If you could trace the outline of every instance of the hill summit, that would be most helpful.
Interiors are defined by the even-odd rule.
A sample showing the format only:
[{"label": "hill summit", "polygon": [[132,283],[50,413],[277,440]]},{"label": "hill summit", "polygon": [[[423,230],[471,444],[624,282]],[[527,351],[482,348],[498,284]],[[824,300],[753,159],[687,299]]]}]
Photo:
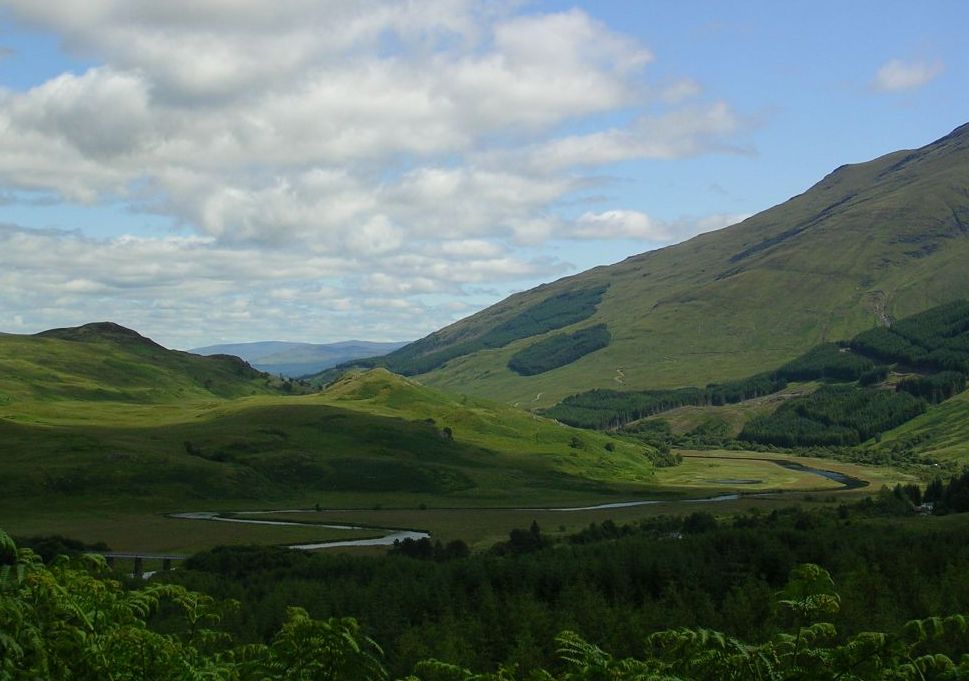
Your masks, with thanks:
[{"label": "hill summit", "polygon": [[861,331],[969,294],[969,145],[969,123],[923,148],[894,152],[865,163],[841,166],[802,194],[733,226],[522,292],[374,362],[437,387],[501,399],[524,406],[547,406],[570,394],[595,387],[629,389],[679,387],[735,379],[782,364],[821,342],[846,339]]},{"label": "hill summit", "polygon": [[75,327],[53,329],[33,335],[0,335],[0,404],[13,402],[21,405],[73,401],[164,403],[216,397],[229,398],[260,394],[274,394],[284,387],[292,388],[255,369],[237,357],[227,355],[204,357],[165,348],[149,338],[113,322],[98,322]]},{"label": "hill summit", "polygon": [[40,332],[34,335],[44,338],[56,338],[69,341],[86,342],[106,341],[120,343],[128,343],[132,342],[160,349],[165,349],[161,345],[133,330],[120,325],[114,322],[106,321],[85,324],[81,326],[52,329]]}]

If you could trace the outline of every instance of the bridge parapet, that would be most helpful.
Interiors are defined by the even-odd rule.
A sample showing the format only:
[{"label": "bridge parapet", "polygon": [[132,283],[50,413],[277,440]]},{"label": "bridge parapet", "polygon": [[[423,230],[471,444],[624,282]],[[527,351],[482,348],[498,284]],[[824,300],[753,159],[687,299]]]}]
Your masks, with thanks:
[{"label": "bridge parapet", "polygon": [[116,559],[129,559],[134,561],[134,565],[133,574],[140,577],[144,574],[144,560],[160,560],[162,563],[162,570],[167,571],[171,569],[173,561],[180,561],[188,558],[188,554],[165,554],[141,552],[133,552],[111,551],[102,554],[105,558],[109,566],[113,566]]}]

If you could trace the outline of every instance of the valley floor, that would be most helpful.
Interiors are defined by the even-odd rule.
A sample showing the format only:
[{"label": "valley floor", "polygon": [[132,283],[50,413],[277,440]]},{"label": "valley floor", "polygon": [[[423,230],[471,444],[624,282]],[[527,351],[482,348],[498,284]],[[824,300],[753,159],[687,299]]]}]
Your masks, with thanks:
[{"label": "valley floor", "polygon": [[[768,510],[796,502],[819,506],[841,504],[870,494],[885,486],[913,481],[912,477],[893,469],[773,453],[715,450],[683,450],[684,464],[659,470],[653,491],[616,495],[542,494],[534,497],[522,496],[496,504],[489,500],[458,496],[448,498],[416,495],[336,494],[278,500],[272,504],[237,499],[211,504],[200,500],[194,508],[179,507],[138,509],[129,503],[113,505],[102,502],[97,508],[81,508],[68,500],[38,508],[0,508],[0,527],[18,536],[60,534],[91,543],[103,542],[118,551],[191,553],[218,545],[249,544],[282,545],[343,540],[379,536],[381,530],[339,530],[316,527],[308,523],[344,524],[372,528],[406,528],[424,530],[443,543],[459,539],[474,547],[487,547],[507,537],[510,530],[536,522],[551,536],[571,533],[603,520],[630,522],[659,515],[691,512],[701,507],[719,516],[757,508]],[[209,510],[246,518],[245,511],[312,509],[319,503],[319,512],[273,513],[273,519],[307,523],[305,527],[252,525],[169,518],[170,513]],[[854,489],[812,473],[781,467],[775,460],[836,472],[866,482],[866,486]],[[643,500],[656,502],[627,507],[622,503]],[[374,552],[385,549],[338,549]]]}]

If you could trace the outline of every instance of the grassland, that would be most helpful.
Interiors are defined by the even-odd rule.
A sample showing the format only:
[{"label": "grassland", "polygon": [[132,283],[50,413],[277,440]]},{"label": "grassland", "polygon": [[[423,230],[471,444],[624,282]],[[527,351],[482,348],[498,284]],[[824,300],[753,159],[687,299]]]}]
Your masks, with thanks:
[{"label": "grassland", "polygon": [[[768,510],[796,503],[836,504],[866,495],[882,486],[915,480],[910,476],[887,468],[871,468],[847,463],[774,454],[727,451],[685,452],[688,457],[683,465],[658,472],[655,488],[607,494],[548,494],[519,499],[521,506],[486,504],[475,498],[396,494],[372,495],[350,494],[309,496],[325,502],[320,512],[274,513],[272,519],[426,530],[443,542],[459,538],[480,549],[506,538],[510,529],[528,526],[534,519],[548,534],[566,534],[609,518],[626,523],[655,515],[685,513],[703,509],[722,516],[752,508]],[[117,550],[192,552],[218,544],[277,544],[311,542],[372,536],[371,531],[342,531],[311,527],[270,527],[172,519],[147,507],[139,510],[129,502],[114,504],[81,498],[42,508],[34,506],[21,508],[0,518],[0,525],[22,535],[56,532],[91,542],[104,541]],[[840,472],[868,481],[866,489],[842,491],[841,486],[814,475],[788,470],[768,461],[749,461],[749,456],[794,460],[802,464]],[[205,502],[176,510],[218,509],[248,518],[242,511],[269,508],[313,508],[305,496],[275,503],[253,500]],[[543,506],[563,507],[636,500],[655,499],[658,503],[633,507],[575,511],[547,510]],[[731,492],[759,493],[734,500],[683,504],[682,499],[712,497]],[[756,479],[756,484],[731,482]]]},{"label": "grassland", "polygon": [[90,543],[105,542],[115,551],[139,551],[155,553],[190,553],[221,545],[308,543],[380,536],[382,532],[370,530],[340,530],[317,527],[265,526],[218,522],[185,520],[172,518],[160,513],[147,513],[134,511],[92,510],[79,509],[74,512],[33,510],[28,510],[9,527],[21,536],[34,536],[50,534],[55,527],[57,533]]},{"label": "grassland", "polygon": [[922,457],[939,461],[964,465],[969,458],[969,390],[948,400],[883,436],[879,446],[886,449],[899,448],[910,449]]},{"label": "grassland", "polygon": [[2,485],[8,505],[15,499],[56,499],[113,498],[122,506],[130,500],[160,509],[194,500],[216,503],[219,507],[257,500],[371,504],[390,499],[415,504],[439,494],[484,504],[524,498],[567,499],[652,486],[653,469],[640,446],[601,434],[575,430],[512,408],[480,401],[461,403],[379,370],[350,382],[357,399],[350,399],[343,384],[332,394],[293,397],[263,396],[220,402],[188,403],[159,410],[117,403],[83,404],[69,414],[70,403],[61,403],[62,414],[0,419],[4,448]]}]

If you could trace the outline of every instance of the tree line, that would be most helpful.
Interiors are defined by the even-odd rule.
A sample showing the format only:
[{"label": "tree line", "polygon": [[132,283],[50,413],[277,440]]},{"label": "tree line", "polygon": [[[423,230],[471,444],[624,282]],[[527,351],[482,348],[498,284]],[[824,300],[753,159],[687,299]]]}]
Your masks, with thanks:
[{"label": "tree line", "polygon": [[969,375],[969,301],[960,300],[948,303],[898,321],[888,328],[875,328],[857,335],[851,340],[851,347],[857,352],[891,363],[900,363],[926,371],[955,371]]},{"label": "tree line", "polygon": [[[724,520],[704,511],[620,525],[608,520],[556,541],[532,524],[490,551],[475,554],[362,556],[316,555],[268,547],[221,548],[195,556],[186,569],[163,574],[145,585],[115,581],[100,558],[56,559],[47,564],[0,533],[0,679],[372,679],[403,678],[424,681],[525,678],[550,680],[750,678],[793,679],[961,679],[960,656],[969,649],[966,623],[958,614],[969,610],[967,522],[899,522],[894,519],[910,513],[909,491],[885,490],[862,503],[829,508],[752,511]],[[969,484],[969,481],[941,483],[943,493]]]},{"label": "tree line", "polygon": [[737,439],[786,447],[819,446],[855,446],[878,434],[902,424],[927,410],[925,402],[907,392],[862,389],[851,385],[828,385],[809,395],[792,399],[784,403],[771,414],[751,419],[744,427]]},{"label": "tree line", "polygon": [[764,643],[783,630],[783,622],[774,609],[773,596],[796,566],[807,561],[823,565],[843,587],[841,611],[833,621],[846,636],[863,631],[895,629],[913,618],[969,612],[969,586],[962,577],[969,566],[967,524],[899,523],[891,519],[912,514],[912,505],[888,490],[862,505],[830,510],[783,509],[775,512],[749,513],[724,521],[702,511],[679,517],[666,517],[624,526],[604,522],[558,542],[536,526],[515,531],[491,551],[447,559],[441,554],[407,555],[402,551],[389,558],[301,554],[266,548],[225,548],[196,556],[184,570],[162,575],[162,579],[221,598],[232,597],[247,603],[245,614],[225,623],[238,641],[265,642],[287,621],[287,607],[296,603],[316,619],[350,616],[361,623],[361,631],[381,644],[390,673],[403,676],[428,657],[480,671],[518,664],[521,669],[553,668],[556,663],[555,636],[565,627],[622,658],[640,653],[642,640],[651,633],[679,627],[706,627],[749,642]]},{"label": "tree line", "polygon": [[[794,443],[782,446],[824,445],[845,446],[860,443],[882,430],[872,429],[881,424],[900,425],[903,414],[911,418],[925,411],[906,397],[890,398],[864,395],[862,389],[874,387],[886,379],[892,365],[900,364],[925,374],[908,377],[897,384],[896,391],[935,404],[965,390],[969,364],[969,301],[955,301],[896,322],[892,328],[878,328],[863,332],[847,343],[822,343],[776,370],[726,383],[666,390],[625,391],[596,389],[569,396],[543,413],[571,426],[594,429],[618,428],[636,420],[681,407],[732,404],[783,390],[789,382],[814,380],[857,384],[852,396],[823,392],[816,402],[800,400],[793,406],[748,426],[745,438],[752,441],[779,444],[781,439]],[[824,416],[819,419],[810,415],[820,403],[843,404],[864,409],[866,414],[851,424]],[[780,434],[786,429],[793,435],[784,439]]]},{"label": "tree line", "polygon": [[633,421],[684,406],[699,406],[731,404],[776,392],[787,386],[787,379],[775,373],[763,373],[741,380],[709,385],[705,388],[692,387],[664,390],[622,391],[603,389],[595,389],[567,397],[558,404],[544,411],[545,415],[575,427],[594,429],[616,428]]}]

